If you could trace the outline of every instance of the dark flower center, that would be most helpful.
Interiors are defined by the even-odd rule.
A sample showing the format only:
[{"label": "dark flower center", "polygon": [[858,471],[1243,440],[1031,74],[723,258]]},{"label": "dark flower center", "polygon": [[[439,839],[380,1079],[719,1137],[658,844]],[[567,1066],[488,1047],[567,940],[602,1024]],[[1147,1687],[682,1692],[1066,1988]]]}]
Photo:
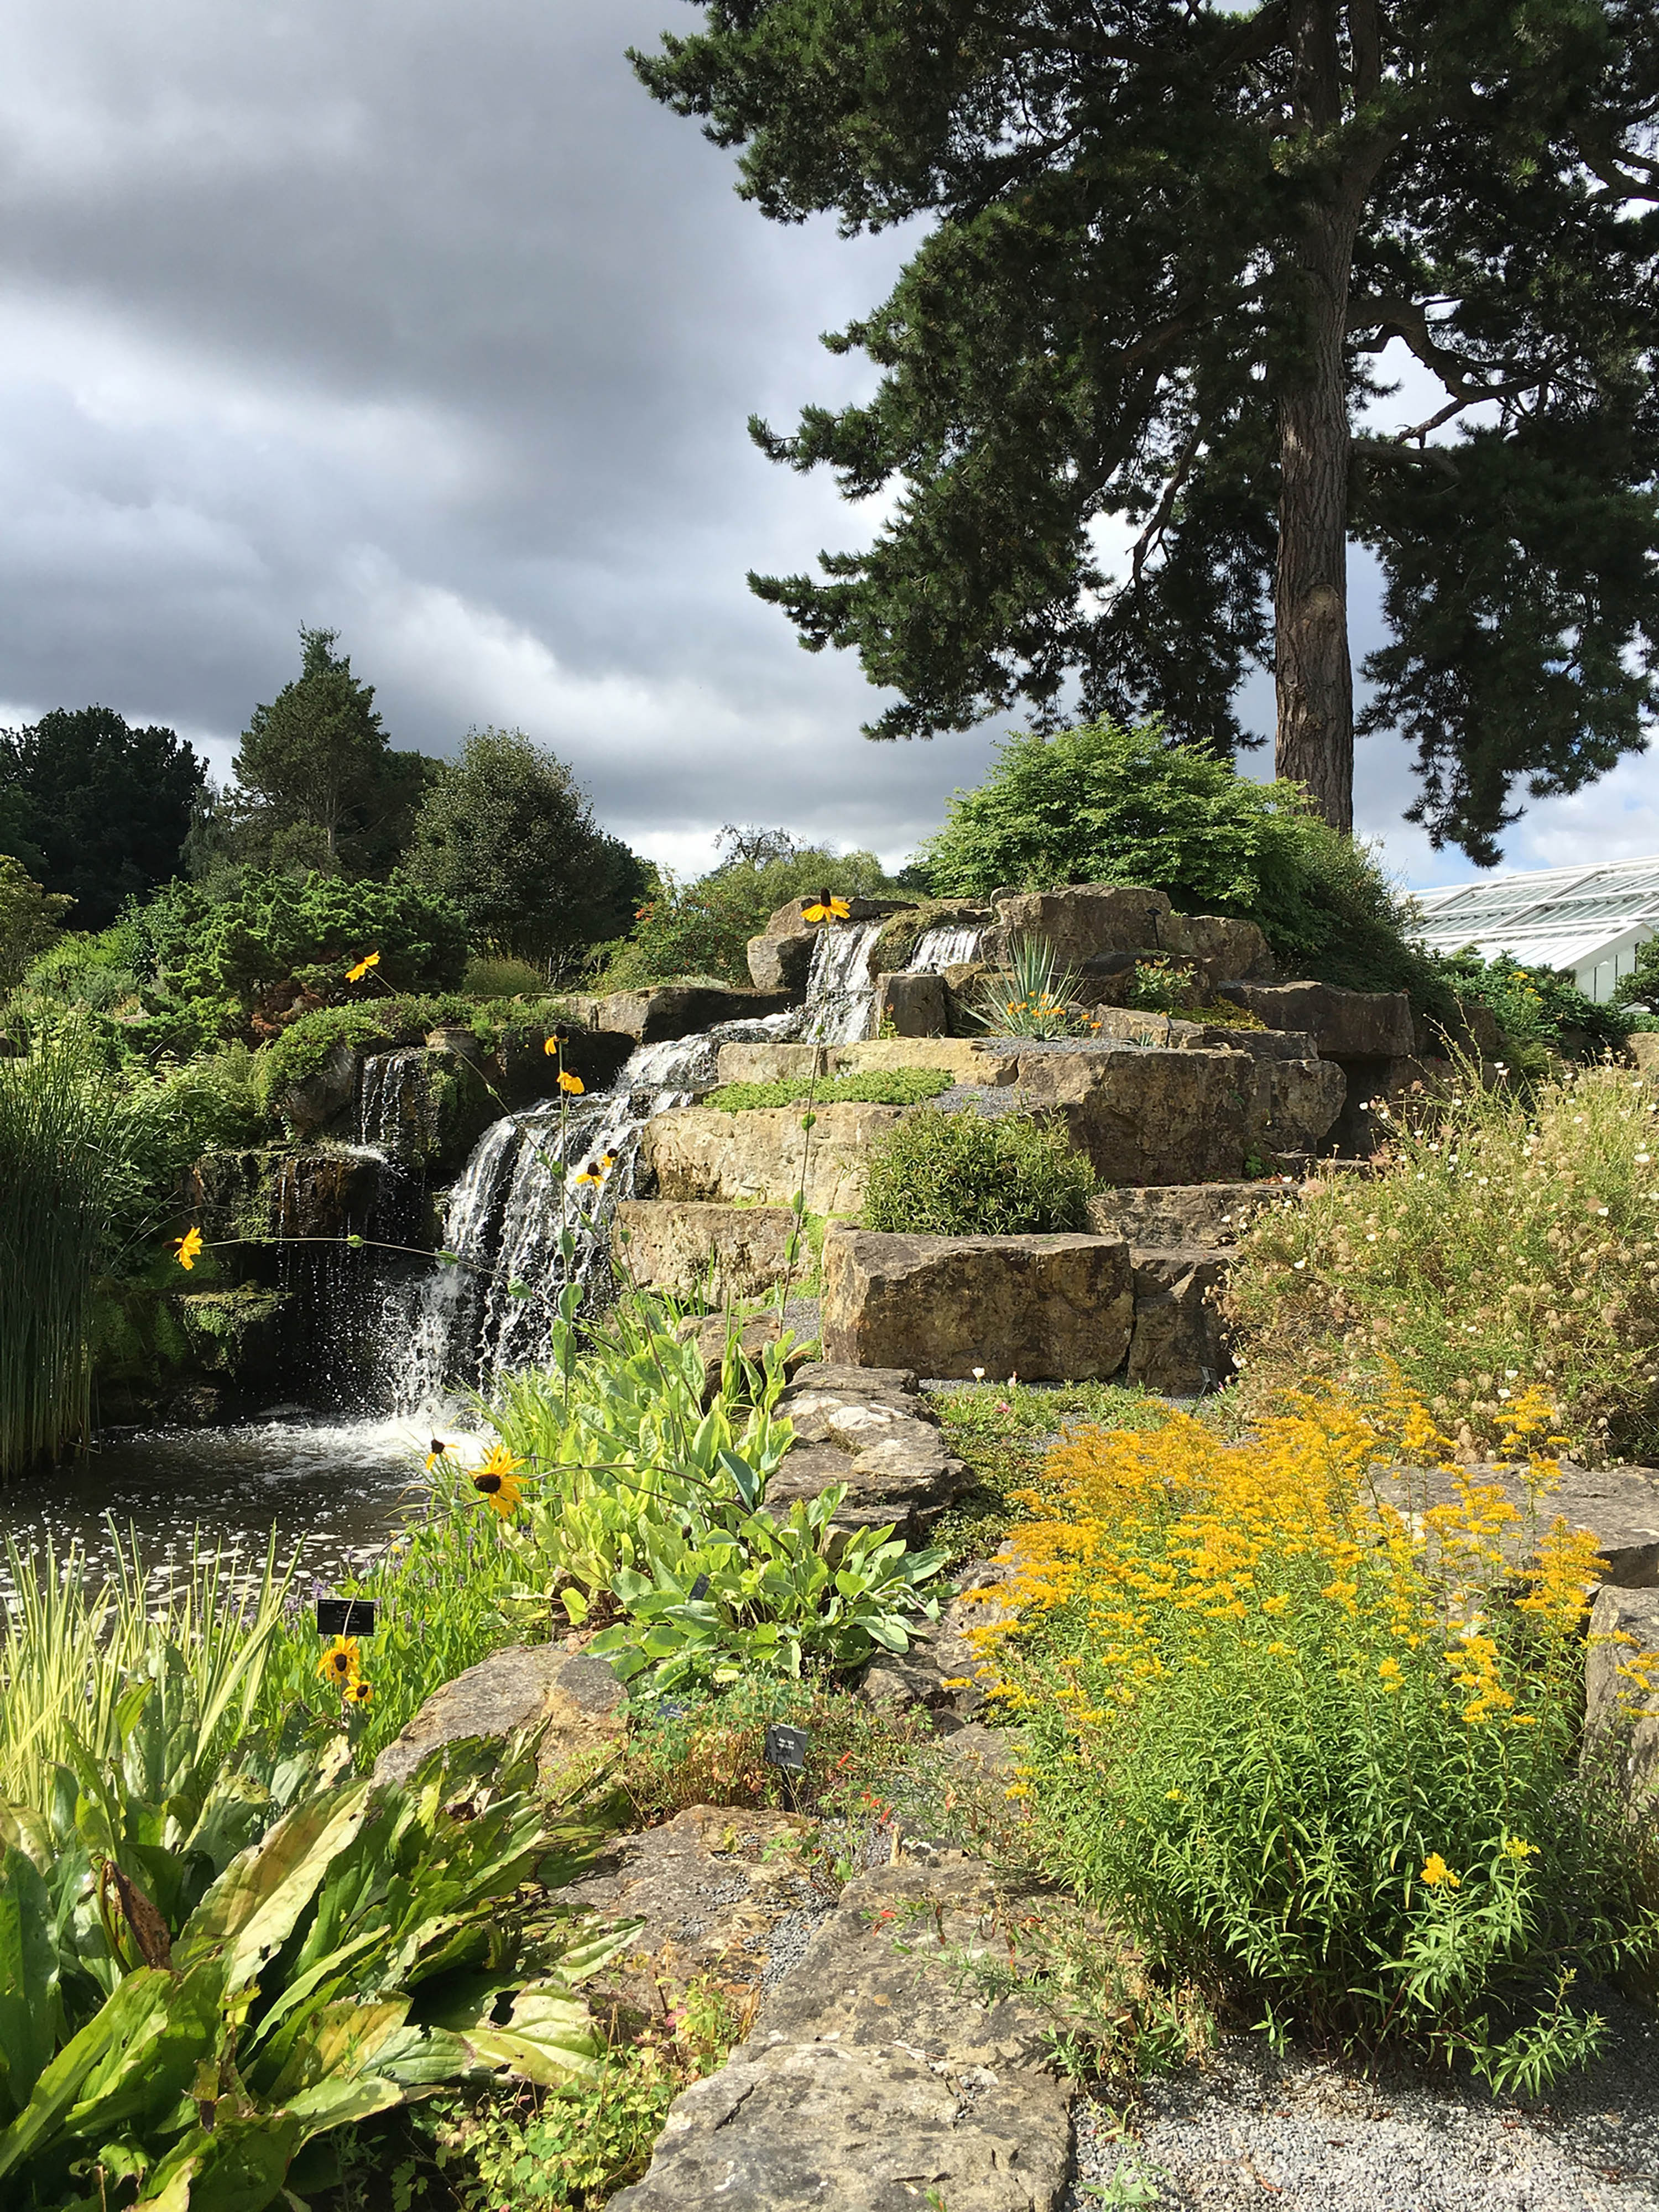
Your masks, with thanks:
[{"label": "dark flower center", "polygon": [[481,1474],[474,1478],[476,1487],[485,1495],[493,1495],[500,1490],[502,1478],[495,1474]]}]

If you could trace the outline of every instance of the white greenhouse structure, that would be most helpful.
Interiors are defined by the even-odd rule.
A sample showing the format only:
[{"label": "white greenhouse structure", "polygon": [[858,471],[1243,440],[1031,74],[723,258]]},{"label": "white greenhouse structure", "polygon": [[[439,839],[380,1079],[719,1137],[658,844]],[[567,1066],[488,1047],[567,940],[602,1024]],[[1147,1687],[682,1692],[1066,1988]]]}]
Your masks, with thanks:
[{"label": "white greenhouse structure", "polygon": [[1610,1000],[1619,981],[1632,971],[1639,945],[1659,932],[1659,855],[1594,866],[1491,875],[1471,883],[1415,892],[1423,925],[1414,933],[1429,949],[1449,954],[1473,945],[1487,959],[1505,951],[1523,965],[1571,971],[1580,990],[1596,1001]]}]

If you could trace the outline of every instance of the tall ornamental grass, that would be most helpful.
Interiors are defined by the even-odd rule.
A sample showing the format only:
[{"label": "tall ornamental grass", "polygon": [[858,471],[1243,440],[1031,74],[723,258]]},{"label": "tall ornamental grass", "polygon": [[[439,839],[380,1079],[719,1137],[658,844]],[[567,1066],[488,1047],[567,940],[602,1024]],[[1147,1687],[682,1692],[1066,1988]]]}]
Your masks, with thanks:
[{"label": "tall ornamental grass", "polygon": [[1419,1409],[1401,1402],[1380,1422],[1340,1400],[1310,1401],[1234,1446],[1186,1416],[1152,1431],[1082,1431],[1055,1449],[1037,1517],[1016,1534],[1020,1617],[1013,1631],[981,1632],[996,1688],[1029,1731],[1027,1760],[1010,1794],[1029,1798],[1035,1839],[1049,1868],[1129,1928],[1149,1956],[1269,2027],[1297,2027],[1366,2051],[1390,2040],[1470,2062],[1492,2085],[1536,2090],[1597,2048],[1603,2023],[1583,2002],[1585,1977],[1652,1958],[1659,1922],[1644,1898],[1634,1836],[1614,1796],[1577,1767],[1586,1592],[1597,1571],[1592,1541],[1550,1516],[1547,1490],[1559,1471],[1534,1450],[1550,1409],[1529,1394],[1509,1419],[1507,1455],[1528,1459],[1534,1513],[1449,1464],[1453,1503],[1399,1510],[1372,1493],[1373,1470],[1449,1449]]},{"label": "tall ornamental grass", "polygon": [[1489,1451],[1500,1439],[1506,1411],[1530,1382],[1548,1392],[1567,1442],[1579,1455],[1653,1458],[1659,1443],[1659,1094],[1627,1069],[1607,1065],[1564,1073],[1525,1097],[1466,1082],[1443,1109],[1389,1133],[1382,1171],[1373,1178],[1327,1177],[1300,1203],[1268,1210],[1243,1238],[1231,1274],[1227,1310],[1237,1332],[1243,1401],[1259,1413],[1312,1376],[1365,1392],[1394,1370],[1452,1435]]},{"label": "tall ornamental grass", "polygon": [[107,1241],[122,1173],[115,1093],[110,1082],[72,1032],[46,1040],[26,1056],[0,1060],[0,1479],[14,1475],[86,1437],[90,1425],[94,1278]]}]

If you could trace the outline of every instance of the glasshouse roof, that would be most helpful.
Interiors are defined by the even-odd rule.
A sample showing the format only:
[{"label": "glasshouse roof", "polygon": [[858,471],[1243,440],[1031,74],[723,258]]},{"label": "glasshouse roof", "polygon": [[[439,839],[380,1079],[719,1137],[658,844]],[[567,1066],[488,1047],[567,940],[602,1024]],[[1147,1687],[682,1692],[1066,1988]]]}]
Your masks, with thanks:
[{"label": "glasshouse roof", "polygon": [[1472,945],[1487,959],[1505,951],[1523,964],[1572,971],[1579,988],[1598,1001],[1611,999],[1619,980],[1632,970],[1638,946],[1659,931],[1659,855],[1601,865],[1488,876],[1474,882],[1415,893],[1424,920],[1419,936],[1430,949],[1450,953]]}]

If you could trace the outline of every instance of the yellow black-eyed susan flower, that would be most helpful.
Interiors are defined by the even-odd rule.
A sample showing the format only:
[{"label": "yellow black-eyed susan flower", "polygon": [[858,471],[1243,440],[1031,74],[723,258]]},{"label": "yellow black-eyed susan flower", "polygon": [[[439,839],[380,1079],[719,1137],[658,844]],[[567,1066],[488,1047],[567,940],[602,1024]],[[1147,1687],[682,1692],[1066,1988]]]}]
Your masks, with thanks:
[{"label": "yellow black-eyed susan flower", "polygon": [[608,1153],[579,1174],[574,1179],[576,1183],[601,1186],[615,1163],[615,1154]]},{"label": "yellow black-eyed susan flower", "polygon": [[544,1039],[544,1054],[550,1057],[556,1057],[561,1053],[564,1041],[561,1036],[550,1035]]},{"label": "yellow black-eyed susan flower", "polygon": [[360,1677],[346,1684],[343,1694],[347,1703],[356,1705],[367,1705],[372,1699],[374,1692],[372,1683]]},{"label": "yellow black-eyed susan flower", "polygon": [[585,1084],[580,1077],[562,1069],[558,1076],[558,1086],[563,1091],[574,1095],[582,1094],[585,1091]]},{"label": "yellow black-eyed susan flower", "polygon": [[320,1677],[346,1687],[359,1679],[360,1652],[356,1640],[337,1634],[323,1654],[318,1664],[317,1672]]},{"label": "yellow black-eyed susan flower", "polygon": [[346,977],[347,982],[355,983],[362,980],[380,963],[380,956],[377,949],[364,956],[347,969]]},{"label": "yellow black-eyed susan flower", "polygon": [[802,909],[802,916],[806,922],[816,924],[850,919],[850,905],[846,899],[822,891],[817,902]]},{"label": "yellow black-eyed susan flower", "polygon": [[434,1472],[438,1464],[445,1457],[447,1448],[444,1441],[434,1437],[430,1439],[430,1447],[424,1462],[425,1471],[429,1474]]},{"label": "yellow black-eyed susan flower", "polygon": [[511,1455],[503,1444],[497,1443],[471,1476],[473,1486],[490,1509],[503,1519],[510,1518],[521,1501],[521,1486],[517,1472],[523,1463]]}]

